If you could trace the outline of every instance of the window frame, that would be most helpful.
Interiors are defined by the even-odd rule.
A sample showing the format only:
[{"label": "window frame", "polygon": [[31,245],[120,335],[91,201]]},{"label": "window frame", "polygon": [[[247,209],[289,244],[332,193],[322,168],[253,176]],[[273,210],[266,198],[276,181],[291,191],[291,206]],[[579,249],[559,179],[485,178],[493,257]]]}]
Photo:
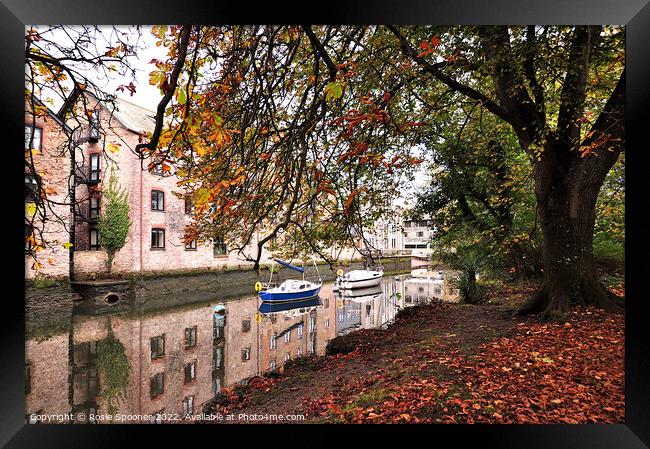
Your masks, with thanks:
[{"label": "window frame", "polygon": [[[36,149],[42,151],[43,132],[43,128],[40,126],[32,124],[27,124],[26,122],[25,127],[25,133],[27,136],[27,129],[31,129],[32,136],[31,134],[29,141],[28,142],[26,138],[25,146],[25,150]],[[38,146],[33,145],[36,144],[35,131],[38,130],[39,134],[38,142]],[[29,145],[30,140],[32,145],[30,149]]]},{"label": "window frame", "polygon": [[[162,395],[165,391],[165,372],[159,372],[153,374],[150,379],[150,397],[152,400],[157,398]],[[157,379],[160,379],[159,387],[160,385],[160,390],[154,391],[154,385],[158,386]]]},{"label": "window frame", "polygon": [[[158,250],[164,250],[165,248],[165,228],[161,228],[155,227],[157,228],[151,228],[151,249]],[[160,233],[161,236],[162,234],[162,246],[158,245],[154,247],[154,233]],[[158,240],[160,240],[159,237]],[[160,241],[157,242],[160,243]]]},{"label": "window frame", "polygon": [[[88,230],[89,234],[89,250],[92,251],[99,251],[101,247],[101,243],[99,230],[96,228],[91,228]],[[92,237],[93,233],[96,233],[96,242],[94,245],[92,242]]]},{"label": "window frame", "polygon": [[191,196],[187,195],[186,194],[184,198],[185,202],[185,215],[191,215],[194,211],[194,204]]},{"label": "window frame", "polygon": [[[227,257],[228,253],[227,246],[223,238],[223,237],[218,236],[213,239],[213,257]],[[221,247],[219,248],[224,252],[221,252],[217,253],[216,251],[217,247]]]},{"label": "window frame", "polygon": [[[94,152],[89,154],[89,181],[93,182],[97,182],[100,180],[101,172],[101,158],[99,152]],[[96,167],[97,168],[93,169],[93,161],[96,161]]]},{"label": "window frame", "polygon": [[[190,362],[185,364],[184,365],[184,376],[183,381],[185,385],[195,383],[197,379],[197,375],[196,370],[197,360],[194,360]],[[188,367],[189,369],[190,376],[188,379]]]},{"label": "window frame", "polygon": [[[190,349],[196,347],[197,343],[198,326],[193,326],[191,327],[185,328],[184,333],[184,348],[186,349]],[[190,338],[188,343],[188,334]],[[187,344],[190,343],[192,344]]]},{"label": "window frame", "polygon": [[[194,395],[190,395],[190,396],[185,397],[182,402],[183,412],[183,417],[186,417],[193,414],[194,412]],[[187,407],[186,404],[190,404]]]},{"label": "window frame", "polygon": [[[165,334],[163,334],[158,336],[152,337],[150,339],[150,356],[151,360],[156,360],[163,359],[165,356]],[[154,340],[158,341],[162,341],[162,352],[156,352],[155,356],[154,353],[153,349]]]},{"label": "window frame", "polygon": [[[89,199],[89,203],[88,220],[91,221],[95,221],[100,218],[99,217],[101,208],[101,199],[99,195],[95,194],[96,195],[92,195]],[[93,207],[93,200],[97,201],[96,202],[96,207]],[[97,216],[93,216],[93,211],[95,211]]]},{"label": "window frame", "polygon": [[[151,191],[151,211],[164,212],[165,210],[165,193],[163,190],[153,189]],[[155,193],[157,197],[156,202],[156,208],[154,208],[154,195]],[[162,208],[160,207],[160,203],[162,203]],[[160,201],[161,199],[162,197],[162,201]]]},{"label": "window frame", "polygon": [[242,320],[242,332],[245,333],[249,332],[251,329],[251,320],[249,319],[246,319]]},{"label": "window frame", "polygon": [[250,356],[251,348],[249,347],[245,347],[247,348],[242,348],[242,361],[250,361]]},{"label": "window frame", "polygon": [[89,140],[93,140],[98,141],[100,137],[100,113],[99,109],[94,109],[89,120],[90,124],[89,135],[88,133]]}]

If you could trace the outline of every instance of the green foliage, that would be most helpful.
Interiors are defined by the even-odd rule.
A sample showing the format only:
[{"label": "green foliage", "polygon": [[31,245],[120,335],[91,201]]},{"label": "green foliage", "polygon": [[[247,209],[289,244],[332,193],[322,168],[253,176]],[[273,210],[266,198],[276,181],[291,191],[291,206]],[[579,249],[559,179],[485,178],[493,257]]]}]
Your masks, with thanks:
[{"label": "green foliage", "polygon": [[101,396],[107,405],[109,414],[114,414],[116,410],[116,401],[125,399],[129,380],[129,363],[125,351],[124,345],[114,337],[113,333],[109,331],[108,336],[98,344],[97,351],[98,361],[97,359],[98,368],[101,378],[102,389]]},{"label": "green foliage", "polygon": [[599,261],[614,265],[623,266],[625,253],[624,249],[625,241],[625,199],[624,190],[625,168],[625,156],[623,152],[619,159],[608,174],[600,191],[596,206],[597,213],[594,234],[593,249],[595,257]]},{"label": "green foliage", "polygon": [[107,188],[103,193],[103,197],[105,202],[105,206],[99,218],[97,227],[99,231],[102,245],[106,250],[108,255],[107,267],[109,274],[111,271],[113,259],[116,253],[124,246],[131,223],[129,216],[128,194],[126,190],[121,188],[118,183],[117,178],[111,170],[111,172]]},{"label": "green foliage", "polygon": [[52,279],[44,277],[35,277],[31,283],[34,288],[40,289],[49,288],[53,287],[57,285],[56,281]]},{"label": "green foliage", "polygon": [[477,275],[482,274],[484,270],[488,267],[488,258],[476,249],[463,249],[456,253],[452,259],[451,263],[453,267],[459,270],[458,274],[452,281],[455,287],[459,289],[461,298],[464,303],[475,304],[479,303],[483,300],[485,292],[483,286],[478,282]]}]

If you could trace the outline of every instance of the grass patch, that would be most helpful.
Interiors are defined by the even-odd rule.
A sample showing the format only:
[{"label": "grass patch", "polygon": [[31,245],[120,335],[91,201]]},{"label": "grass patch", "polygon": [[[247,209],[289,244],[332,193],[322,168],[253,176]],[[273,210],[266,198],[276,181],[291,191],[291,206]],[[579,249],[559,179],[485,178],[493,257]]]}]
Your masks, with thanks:
[{"label": "grass patch", "polygon": [[373,390],[359,394],[359,395],[354,403],[350,404],[357,407],[366,408],[376,405],[381,402],[382,402],[388,397],[389,393],[387,389],[381,388],[382,389]]}]

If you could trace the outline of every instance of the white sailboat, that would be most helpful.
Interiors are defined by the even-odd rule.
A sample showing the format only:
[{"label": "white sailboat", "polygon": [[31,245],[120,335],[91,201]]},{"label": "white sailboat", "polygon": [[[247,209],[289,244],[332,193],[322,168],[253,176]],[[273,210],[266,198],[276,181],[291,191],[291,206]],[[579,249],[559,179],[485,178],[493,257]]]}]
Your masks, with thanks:
[{"label": "white sailboat", "polygon": [[383,276],[383,268],[380,264],[372,271],[369,266],[362,270],[358,269],[345,272],[339,271],[335,284],[335,288],[338,288],[348,290],[375,286],[379,285]]}]

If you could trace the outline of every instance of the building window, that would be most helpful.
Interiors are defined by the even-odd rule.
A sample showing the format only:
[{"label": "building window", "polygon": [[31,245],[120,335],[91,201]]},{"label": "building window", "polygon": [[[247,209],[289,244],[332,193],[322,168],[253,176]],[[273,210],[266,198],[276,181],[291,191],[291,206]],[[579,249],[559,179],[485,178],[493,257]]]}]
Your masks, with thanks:
[{"label": "building window", "polygon": [[25,150],[32,149],[36,149],[40,150],[42,141],[42,128],[29,125],[25,125]]},{"label": "building window", "polygon": [[165,230],[161,228],[153,228],[151,234],[151,248],[165,248]]},{"label": "building window", "polygon": [[158,359],[163,357],[165,352],[165,344],[164,335],[151,338],[151,359]]},{"label": "building window", "polygon": [[217,377],[213,379],[212,392],[215,395],[221,391],[221,378]]},{"label": "building window", "polygon": [[195,325],[194,327],[188,328],[185,329],[185,348],[188,349],[196,346],[197,331],[197,327]]},{"label": "building window", "polygon": [[158,211],[164,211],[164,192],[162,191],[156,190],[152,190],[151,193],[151,210]]},{"label": "building window", "polygon": [[90,250],[99,250],[101,245],[100,242],[99,233],[98,229],[90,229],[89,232],[89,238],[90,244],[89,246]]},{"label": "building window", "polygon": [[242,320],[242,332],[246,332],[250,331],[251,325],[251,320],[249,319],[245,320]]},{"label": "building window", "polygon": [[286,353],[288,354],[285,354],[285,358],[284,359],[285,363],[289,361],[291,358],[290,353]]},{"label": "building window", "polygon": [[269,366],[269,370],[275,370],[277,366],[277,364],[276,360],[271,360]]},{"label": "building window", "polygon": [[213,254],[215,257],[218,256],[222,256],[227,254],[227,248],[225,243],[224,242],[223,237],[217,237],[214,239],[213,246]]},{"label": "building window", "polygon": [[90,155],[90,181],[99,181],[100,175],[100,153],[94,153]]},{"label": "building window", "polygon": [[304,326],[302,323],[297,329],[298,338],[302,338],[304,333]]},{"label": "building window", "polygon": [[193,406],[193,396],[189,396],[183,399],[183,416],[187,416],[193,414],[194,409]]},{"label": "building window", "polygon": [[324,327],[327,328],[329,327],[329,319],[325,319],[327,320],[324,320]]},{"label": "building window", "polygon": [[316,325],[316,317],[314,316],[310,316],[309,328],[309,332],[312,333],[315,331]]},{"label": "building window", "polygon": [[276,339],[276,335],[274,334],[275,335],[271,335],[270,340],[270,349],[275,349],[277,345]]},{"label": "building window", "polygon": [[423,237],[424,235],[425,234],[421,231],[418,231],[417,233],[417,237]]},{"label": "building window", "polygon": [[215,316],[213,320],[213,340],[216,340],[220,339],[224,337],[224,333],[225,319],[221,318],[217,318],[216,313]]},{"label": "building window", "polygon": [[185,214],[190,215],[192,214],[194,210],[194,206],[192,197],[188,195],[186,195],[184,199],[185,199]]},{"label": "building window", "polygon": [[196,361],[194,361],[190,363],[185,365],[184,370],[184,383],[186,384],[194,382],[196,379]]},{"label": "building window", "polygon": [[185,250],[196,250],[197,248],[197,240],[195,239],[190,241],[185,244]]},{"label": "building window", "polygon": [[250,360],[250,347],[249,347],[242,349],[242,361],[246,361]]},{"label": "building window", "polygon": [[213,353],[213,369],[217,370],[221,368],[222,367],[223,353],[223,348],[220,346],[214,348]]},{"label": "building window", "polygon": [[289,330],[284,333],[284,342],[286,343],[290,342],[290,334],[291,336],[290,330]]},{"label": "building window", "polygon": [[297,350],[297,357],[301,357],[302,355],[302,350],[303,349],[299,348]]},{"label": "building window", "polygon": [[162,422],[162,416],[164,413],[164,409],[163,409],[151,414],[150,424],[161,424]]},{"label": "building window", "polygon": [[34,203],[39,196],[38,191],[39,193],[38,183],[34,175],[25,174],[25,203]]},{"label": "building window", "polygon": [[96,220],[99,218],[100,212],[100,201],[99,197],[95,195],[90,198],[89,203],[90,201],[89,210],[89,220]]},{"label": "building window", "polygon": [[100,118],[100,110],[95,110],[92,114],[90,121],[90,130],[89,137],[90,141],[96,142],[99,140]]},{"label": "building window", "polygon": [[150,395],[151,399],[155,399],[160,395],[164,393],[164,373],[161,372],[156,374],[151,377],[150,384]]}]

